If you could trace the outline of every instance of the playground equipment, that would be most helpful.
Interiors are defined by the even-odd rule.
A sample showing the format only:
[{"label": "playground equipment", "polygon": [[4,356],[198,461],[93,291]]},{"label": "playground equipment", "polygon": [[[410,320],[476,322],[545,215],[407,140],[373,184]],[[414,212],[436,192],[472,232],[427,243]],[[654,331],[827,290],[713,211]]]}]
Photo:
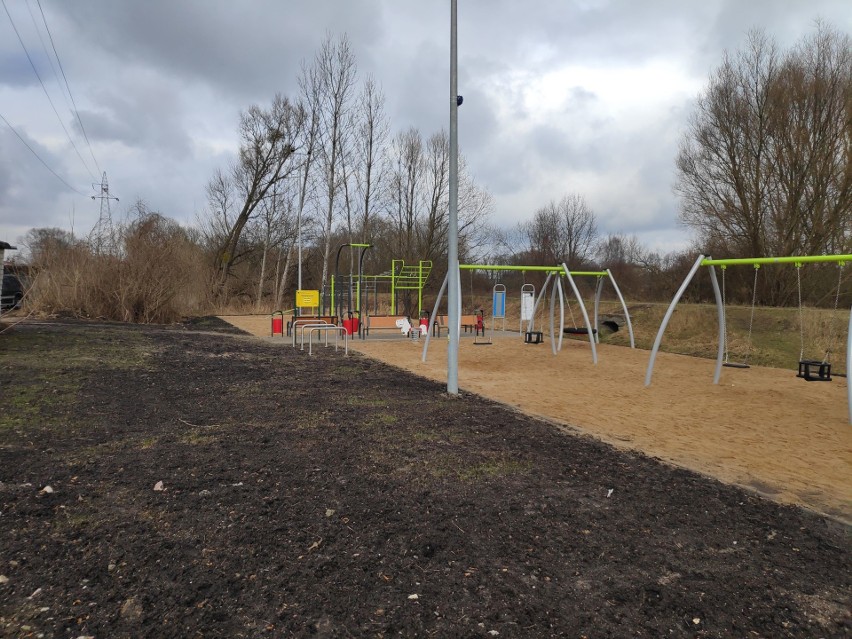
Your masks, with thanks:
[{"label": "playground equipment", "polygon": [[[754,264],[754,279],[752,287],[752,298],[745,356],[742,362],[733,362],[729,360],[729,343],[728,336],[727,321],[725,322],[724,347],[724,359],[723,366],[733,368],[746,369],[750,368],[749,359],[751,352],[753,324],[756,302],[759,264]],[[722,273],[722,285],[721,289],[723,310],[727,310],[726,291],[726,275],[727,265],[721,265],[720,269]]]},{"label": "playground equipment", "polygon": [[[830,333],[827,347],[822,360],[805,359],[804,317],[802,300],[801,265],[797,264],[796,269],[800,335],[800,349],[799,364],[797,376],[808,381],[831,381],[831,364],[830,359],[834,343],[833,330],[833,322],[829,324]],[[838,265],[838,279],[835,296],[833,315],[837,313],[842,283],[842,271],[845,264],[841,261]],[[817,370],[815,375],[813,369]]]},{"label": "playground equipment", "polygon": [[[329,307],[336,310],[338,317],[344,318],[342,324],[352,333],[364,337],[364,328],[370,317],[379,317],[379,285],[389,285],[390,313],[387,317],[395,318],[400,315],[398,311],[399,293],[403,291],[417,291],[418,299],[418,315],[422,313],[422,305],[423,291],[432,269],[432,261],[422,260],[416,265],[406,265],[404,260],[393,259],[390,272],[378,275],[363,275],[363,256],[372,245],[348,243],[339,246],[335,267],[335,274],[331,277]],[[344,247],[352,247],[360,249],[357,278],[354,274],[344,275],[339,274],[339,256]],[[387,328],[373,322],[373,328]],[[323,297],[323,309],[326,305],[326,296]],[[370,298],[373,293],[372,305]]]},{"label": "playground equipment", "polygon": [[[664,333],[679,300],[701,266],[708,266],[717,308],[718,325],[718,348],[713,383],[718,384],[724,363],[726,334],[727,329],[723,298],[716,275],[715,266],[723,267],[742,265],[793,264],[797,270],[797,276],[801,345],[798,376],[810,381],[830,381],[830,366],[826,366],[828,353],[823,361],[805,359],[804,323],[802,307],[800,269],[804,264],[819,263],[836,263],[841,269],[846,262],[852,261],[852,255],[837,255],[727,259],[714,259],[700,255],[677,291],[664,316],[656,336],[651,352],[645,378],[645,387],[650,385],[656,358]],[[847,335],[847,367],[852,360],[852,308],[850,308],[849,329]],[[850,425],[852,423],[852,385],[847,387]],[[835,298],[835,311],[839,301],[840,277]]]},{"label": "playground equipment", "polygon": [[[331,280],[331,306],[336,312],[337,317],[344,318],[343,305],[343,296],[340,291],[335,295],[335,284],[339,288],[342,281],[339,271],[339,261],[342,250],[347,247],[358,249],[358,262],[357,281],[354,280],[354,275],[350,272],[346,280],[346,318],[341,322],[349,335],[360,334],[361,306],[361,293],[363,266],[364,257],[372,245],[363,243],[344,243],[339,246],[336,257],[334,275]],[[355,303],[353,307],[353,288],[355,289],[354,293]]]},{"label": "playground equipment", "polygon": [[[365,304],[364,308],[366,313],[377,315],[379,310],[379,285],[386,285],[390,300],[390,315],[398,315],[398,292],[408,290],[417,291],[418,297],[418,315],[422,314],[422,293],[432,269],[432,262],[428,260],[421,260],[416,264],[405,264],[404,260],[393,259],[390,271],[377,275],[364,275]],[[373,304],[370,304],[370,292],[373,292]]]},{"label": "playground equipment", "polygon": [[[333,334],[335,338],[334,347],[335,345],[335,353],[338,349],[338,339],[341,334],[343,335],[345,355],[348,355],[348,339],[349,333],[345,327],[332,325],[309,325],[302,326],[303,335],[306,328],[308,330],[309,352],[310,357],[312,353],[313,336],[315,333],[325,335],[325,346],[328,347],[328,337],[329,333]],[[304,350],[304,337],[303,337],[301,350]]]},{"label": "playground equipment", "polygon": [[[474,329],[474,345],[489,345],[493,344],[493,334],[496,316],[492,314],[491,333],[486,336],[486,333],[484,321],[484,309],[479,309],[475,312],[473,331]],[[503,305],[503,309],[505,309],[505,290],[504,292]],[[505,315],[502,316],[504,319]]]},{"label": "playground equipment", "polygon": [[[543,272],[548,274],[530,313],[524,313],[524,303],[529,308],[530,293],[535,294],[534,287],[528,288],[522,287],[522,299],[521,330],[524,320],[528,322],[524,340],[529,343],[541,343],[541,331],[535,331],[534,317],[551,281],[550,320],[551,347],[554,355],[561,349],[564,330],[564,319],[565,299],[561,280],[564,276],[569,284],[581,310],[591,349],[593,363],[597,364],[597,353],[596,344],[599,340],[597,333],[600,299],[603,278],[607,277],[612,284],[621,304],[629,330],[631,348],[635,347],[632,325],[626,305],[614,278],[609,270],[592,272],[584,271],[570,271],[564,263],[560,266],[529,266],[460,264],[456,277],[460,278],[460,270],[520,271]],[[599,278],[594,305],[594,325],[590,320],[581,296],[574,280],[574,276],[594,276]],[[448,283],[449,273],[445,278],[439,291],[429,325],[434,325],[438,317],[438,310]],[[559,331],[557,340],[555,330],[555,313],[557,296],[559,300]],[[430,338],[428,334],[423,351],[422,360],[426,362]],[[460,331],[461,325],[454,327]]]}]

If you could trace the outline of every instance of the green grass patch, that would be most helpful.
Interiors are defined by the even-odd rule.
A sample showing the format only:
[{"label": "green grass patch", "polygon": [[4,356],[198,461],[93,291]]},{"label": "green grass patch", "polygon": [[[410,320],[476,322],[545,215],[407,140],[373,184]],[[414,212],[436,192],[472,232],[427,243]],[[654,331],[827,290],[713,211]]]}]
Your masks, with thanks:
[{"label": "green grass patch", "polygon": [[218,438],[214,435],[195,430],[183,434],[178,440],[181,443],[192,445],[204,445],[214,443]]},{"label": "green grass patch", "polygon": [[77,400],[81,387],[79,373],[89,370],[132,370],[144,367],[152,353],[143,335],[132,331],[121,331],[120,335],[107,329],[87,328],[83,330],[64,330],[59,333],[18,330],[2,335],[3,348],[0,352],[0,368],[13,371],[11,380],[4,388],[4,409],[0,414],[0,432],[11,430],[21,431],[31,427],[54,427],[62,423],[62,407],[71,407]]}]

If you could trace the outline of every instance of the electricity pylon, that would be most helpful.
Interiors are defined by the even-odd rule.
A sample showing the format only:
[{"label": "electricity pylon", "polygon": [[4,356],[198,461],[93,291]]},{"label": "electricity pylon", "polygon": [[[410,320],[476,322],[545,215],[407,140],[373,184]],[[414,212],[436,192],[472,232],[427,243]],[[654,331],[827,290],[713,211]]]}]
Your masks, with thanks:
[{"label": "electricity pylon", "polygon": [[100,187],[100,194],[91,196],[93,200],[100,199],[100,209],[99,218],[89,235],[89,242],[95,253],[110,253],[114,252],[115,246],[115,241],[111,215],[110,200],[114,200],[118,202],[119,198],[110,195],[106,172],[103,172],[102,181],[100,184],[92,183],[93,188]]}]

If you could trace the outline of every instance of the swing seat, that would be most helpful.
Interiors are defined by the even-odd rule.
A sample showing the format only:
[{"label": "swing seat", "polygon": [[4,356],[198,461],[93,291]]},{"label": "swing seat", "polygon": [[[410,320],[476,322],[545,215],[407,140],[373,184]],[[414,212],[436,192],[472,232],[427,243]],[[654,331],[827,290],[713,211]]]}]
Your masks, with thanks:
[{"label": "swing seat", "polygon": [[542,343],[543,333],[538,331],[533,331],[531,332],[525,332],[525,336],[524,342],[530,344],[538,344]]},{"label": "swing seat", "polygon": [[[589,331],[584,327],[570,327],[562,329],[565,334],[570,334],[587,335]],[[593,328],[592,330],[592,334],[596,334],[597,330]]]},{"label": "swing seat", "polygon": [[750,365],[746,363],[732,362],[724,362],[723,365],[725,367],[741,369],[749,369]]},{"label": "swing seat", "polygon": [[807,381],[831,381],[831,364],[817,360],[800,360],[799,363],[797,377],[805,379]]}]

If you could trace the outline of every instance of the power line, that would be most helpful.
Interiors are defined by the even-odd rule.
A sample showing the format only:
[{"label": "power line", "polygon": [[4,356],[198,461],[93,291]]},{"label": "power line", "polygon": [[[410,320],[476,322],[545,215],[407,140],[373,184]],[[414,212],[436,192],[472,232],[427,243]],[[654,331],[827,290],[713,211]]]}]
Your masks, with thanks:
[{"label": "power line", "polygon": [[47,164],[15,129],[1,113],[0,117],[3,121],[34,156],[59,180],[67,187],[76,193],[82,196],[86,196],[86,194],[73,187],[66,181]]},{"label": "power line", "polygon": [[58,84],[65,103],[69,110],[72,110],[71,104],[65,91],[62,90],[62,85],[59,79],[59,75],[48,50],[32,9],[29,0],[26,0],[26,5],[33,24],[37,35],[44,51],[52,72]]},{"label": "power line", "polygon": [[38,6],[55,55],[61,73],[64,80],[67,91],[73,105],[73,109],[82,132],[87,144],[93,161],[98,171],[101,172],[101,170],[94,155],[92,147],[81,119],[63,67],[50,30],[47,23],[46,18],[40,3],[40,0],[36,0]]},{"label": "power line", "polygon": [[76,145],[71,137],[60,116],[32,59],[14,22],[6,4],[5,0],[0,0],[4,8],[12,26],[37,78],[38,79],[47,98],[55,114],[67,137],[83,165],[92,177],[93,179],[97,179],[83,159]]}]

